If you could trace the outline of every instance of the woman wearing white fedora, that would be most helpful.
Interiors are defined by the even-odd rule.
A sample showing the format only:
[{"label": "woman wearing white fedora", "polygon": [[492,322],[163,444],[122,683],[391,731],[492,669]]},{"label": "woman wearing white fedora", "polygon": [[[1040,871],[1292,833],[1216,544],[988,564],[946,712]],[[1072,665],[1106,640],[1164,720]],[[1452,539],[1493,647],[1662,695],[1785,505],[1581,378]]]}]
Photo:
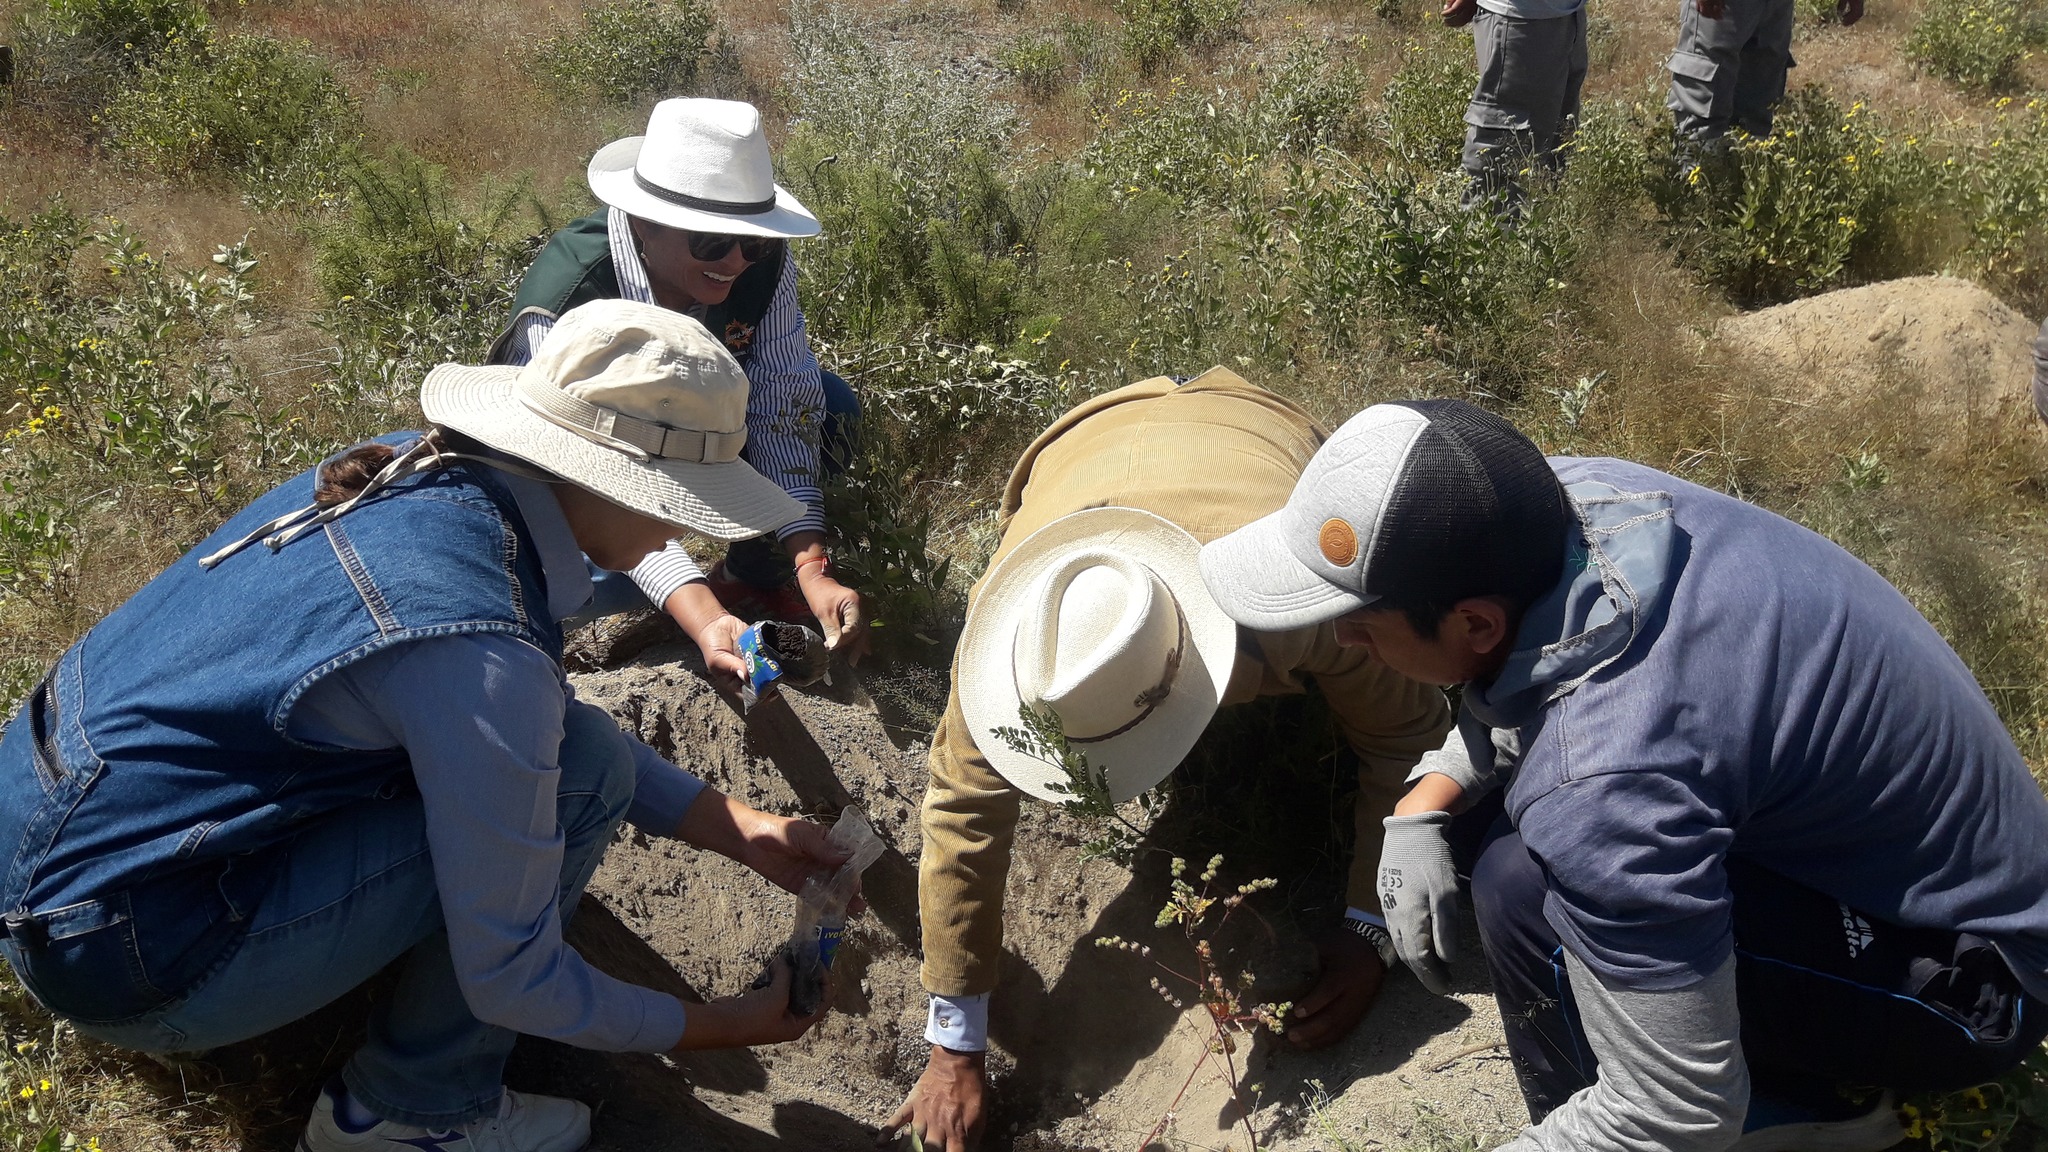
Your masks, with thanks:
[{"label": "woman wearing white fedora", "polygon": [[856,662],[867,646],[860,596],[835,580],[825,546],[822,479],[845,467],[854,442],[859,405],[843,379],[821,369],[809,345],[785,240],[818,235],[820,224],[788,191],[777,185],[759,111],[744,102],[694,98],[661,101],[650,116],[646,134],[612,142],[597,152],[587,168],[589,187],[606,207],[557,231],[523,279],[515,303],[515,317],[491,352],[493,363],[524,364],[543,343],[558,314],[588,300],[625,297],[695,316],[735,354],[751,382],[746,460],[806,506],[802,515],[776,532],[781,548],[766,536],[734,543],[708,576],[675,544],[634,569],[631,581],[696,639],[710,668],[739,676],[743,669],[733,643],[744,624],[731,613],[794,621],[815,615],[830,646]]},{"label": "woman wearing white fedora", "polygon": [[300,1152],[571,1152],[589,1139],[590,1110],[578,1102],[503,1090],[502,1064],[520,1032],[601,1050],[654,1052],[791,1040],[815,1022],[788,1014],[787,978],[738,998],[695,1004],[604,976],[564,943],[561,929],[621,821],[733,857],[787,890],[840,857],[816,826],[756,811],[709,788],[576,699],[561,670],[562,623],[592,595],[584,555],[611,569],[630,568],[683,529],[726,540],[769,531],[802,515],[803,506],[737,457],[746,439],[746,377],[697,321],[651,305],[607,300],[566,312],[541,355],[525,368],[445,365],[428,374],[421,396],[430,432],[393,434],[347,451],[261,497],[101,622],[60,658],[0,741],[0,953],[41,1004],[102,1041],[151,1052],[201,1051],[287,1025],[400,960],[396,989],[375,1006],[366,1043],[318,1098]]}]

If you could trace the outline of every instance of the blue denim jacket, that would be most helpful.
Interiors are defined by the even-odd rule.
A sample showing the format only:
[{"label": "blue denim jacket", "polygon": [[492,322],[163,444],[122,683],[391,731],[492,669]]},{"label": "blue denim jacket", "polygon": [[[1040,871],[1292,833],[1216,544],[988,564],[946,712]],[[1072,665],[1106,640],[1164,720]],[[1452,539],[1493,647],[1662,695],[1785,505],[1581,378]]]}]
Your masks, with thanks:
[{"label": "blue denim jacket", "polygon": [[[231,953],[240,923],[269,879],[265,856],[305,822],[345,805],[413,789],[403,753],[354,751],[304,743],[287,732],[293,705],[321,678],[392,645],[430,636],[495,632],[516,637],[560,660],[562,634],[548,612],[539,562],[511,494],[485,468],[460,464],[399,481],[341,518],[276,550],[254,545],[205,570],[196,559],[279,515],[312,502],[312,471],[262,496],[99,624],[61,657],[52,674],[45,728],[55,756],[48,766],[32,754],[31,724],[12,722],[0,747],[0,849],[10,856],[0,884],[0,908],[32,910],[45,920],[51,971],[61,971],[67,939],[106,930],[150,941],[153,964],[137,994],[174,995]],[[101,1004],[101,1020],[155,1006]],[[88,987],[95,974],[78,970],[67,976]],[[80,952],[103,958],[122,951],[100,947]],[[401,445],[417,434],[397,433],[382,442]]]}]

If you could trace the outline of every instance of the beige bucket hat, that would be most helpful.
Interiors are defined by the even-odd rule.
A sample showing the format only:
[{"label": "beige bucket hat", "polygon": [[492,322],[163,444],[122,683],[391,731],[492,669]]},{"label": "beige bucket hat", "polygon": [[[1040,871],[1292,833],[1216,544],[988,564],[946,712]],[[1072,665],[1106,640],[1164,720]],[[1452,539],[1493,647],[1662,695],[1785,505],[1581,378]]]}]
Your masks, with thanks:
[{"label": "beige bucket hat", "polygon": [[599,200],[634,217],[694,232],[797,238],[815,236],[821,231],[819,222],[794,196],[774,182],[769,146],[758,110],[745,102],[699,98],[663,100],[653,109],[644,135],[617,140],[599,150],[587,166],[588,184]]},{"label": "beige bucket hat", "polygon": [[618,298],[579,305],[560,316],[537,356],[524,367],[442,364],[427,375],[420,398],[424,416],[643,515],[723,540],[745,539],[771,531],[802,517],[806,507],[738,457],[747,440],[748,379],[729,351],[694,318],[659,307]]},{"label": "beige bucket hat", "polygon": [[1051,787],[1068,783],[1062,768],[1009,745],[995,730],[1020,727],[1020,705],[1054,712],[1069,743],[1103,774],[1112,796],[1121,803],[1156,785],[1184,758],[1214,714],[1235,662],[1237,627],[1208,594],[1198,570],[1199,544],[1188,532],[1157,516],[1134,508],[1092,508],[1057,519],[1028,537],[989,571],[965,622],[959,650],[957,682],[962,711],[977,746],[1007,782],[1038,799],[1062,803],[1071,797]]}]

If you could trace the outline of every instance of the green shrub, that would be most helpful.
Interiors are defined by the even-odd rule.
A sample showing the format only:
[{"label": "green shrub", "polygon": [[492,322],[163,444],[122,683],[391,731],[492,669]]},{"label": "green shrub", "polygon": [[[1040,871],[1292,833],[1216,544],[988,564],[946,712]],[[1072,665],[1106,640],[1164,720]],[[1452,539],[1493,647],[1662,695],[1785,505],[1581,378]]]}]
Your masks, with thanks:
[{"label": "green shrub", "polygon": [[1336,347],[1353,346],[1361,333],[1374,333],[1401,352],[1432,357],[1485,378],[1487,383],[1513,388],[1537,366],[1527,342],[1543,330],[1542,319],[1557,304],[1570,254],[1565,234],[1540,203],[1510,231],[1495,214],[1461,209],[1462,176],[1448,174],[1420,184],[1396,166],[1368,170],[1325,152],[1315,165],[1297,165],[1285,208],[1300,246],[1294,282],[1303,299],[1304,311],[1324,340]]},{"label": "green shrub", "polygon": [[1391,155],[1416,172],[1444,171],[1458,164],[1466,127],[1463,117],[1478,78],[1470,37],[1461,33],[1437,32],[1407,42],[1401,65],[1383,93],[1379,130]]},{"label": "green shrub", "polygon": [[2016,81],[2020,62],[2027,56],[2026,38],[2029,15],[2022,0],[1931,0],[1905,42],[1906,54],[1938,76],[1974,90],[1992,90],[2008,87]]},{"label": "green shrub", "polygon": [[1653,142],[1661,143],[1669,136],[1669,118],[1662,106],[1609,100],[1588,102],[1582,109],[1580,121],[1570,140],[1562,192],[1571,209],[1581,220],[1609,224],[1640,215],[1651,187]]},{"label": "green shrub", "polygon": [[198,39],[210,27],[205,6],[195,0],[49,0],[48,8],[53,27],[134,65],[146,64],[176,41]]},{"label": "green shrub", "polygon": [[2036,1049],[2021,1066],[1994,1082],[1948,1095],[1925,1095],[1906,1100],[1900,1109],[1907,1122],[1907,1137],[1934,1152],[1978,1152],[2001,1148],[2037,1148],[2048,1135],[2048,1050]]},{"label": "green shrub", "polygon": [[1817,87],[1796,92],[1781,106],[1773,134],[1763,139],[1732,132],[1724,155],[1709,155],[1659,192],[1661,204],[1676,224],[1682,256],[1744,306],[1779,302],[1836,287],[1853,278],[1883,278],[1932,269],[1918,240],[1930,234],[1940,191],[1932,161],[1921,149],[1874,119],[1860,102],[1845,110]]},{"label": "green shrub", "polygon": [[1051,99],[1065,86],[1067,65],[1065,52],[1059,40],[1043,32],[1017,38],[997,53],[997,62],[1032,98],[1039,100]]},{"label": "green shrub", "polygon": [[1307,155],[1325,144],[1348,150],[1358,146],[1367,130],[1368,78],[1355,62],[1334,58],[1329,41],[1305,40],[1296,43],[1277,67],[1263,75],[1257,91],[1245,107],[1248,133],[1253,140],[1266,142],[1263,151],[1272,155]]},{"label": "green shrub", "polygon": [[807,317],[824,338],[838,342],[880,339],[929,326],[960,342],[1006,342],[1020,317],[1025,237],[1023,190],[999,161],[1015,122],[986,86],[869,46],[832,11],[800,4],[792,20],[798,67],[792,88],[799,114],[797,131],[780,156],[784,182],[822,219],[825,235],[805,243],[801,255]]},{"label": "green shrub", "polygon": [[2030,314],[2048,307],[2048,99],[2034,98],[2021,105],[2006,96],[1998,99],[1989,139],[1968,154],[1964,188],[1970,240],[1967,256],[1970,269],[1996,286],[2016,296],[2015,303],[2025,306]]},{"label": "green shrub", "polygon": [[[925,328],[903,338],[820,347],[820,356],[853,382],[863,401],[862,447],[853,468],[826,483],[827,519],[841,545],[833,553],[844,578],[868,597],[878,645],[887,653],[944,663],[965,602],[951,557],[932,539],[935,508],[955,512],[992,478],[1004,476],[1025,440],[1075,400],[1073,376],[1043,371],[1025,360],[1003,356],[987,345],[963,345]],[[965,439],[933,434],[939,429],[971,429],[975,434]]]},{"label": "green shrub", "polygon": [[706,0],[607,0],[583,10],[579,29],[544,39],[532,57],[536,71],[570,93],[591,92],[615,104],[630,104],[647,98],[673,96],[687,91],[711,56],[710,42],[718,27],[715,15]]},{"label": "green shrub", "polygon": [[50,0],[49,4],[24,6],[3,38],[15,46],[16,65],[13,83],[3,92],[27,107],[84,122],[128,83],[135,70],[157,58],[166,48],[202,37],[208,26],[207,10],[195,0]]},{"label": "green shrub", "polygon": [[208,506],[220,492],[235,431],[230,408],[248,393],[247,382],[218,351],[219,342],[248,328],[253,260],[244,243],[218,248],[209,272],[179,272],[145,251],[140,240],[117,224],[96,233],[60,203],[19,222],[0,217],[0,381],[7,390],[0,467],[0,598],[46,594],[76,575],[70,560],[85,544],[105,539],[95,529],[111,507],[160,503]]},{"label": "green shrub", "polygon": [[174,40],[156,62],[140,70],[135,86],[116,97],[103,116],[110,145],[121,153],[166,174],[213,173],[232,178],[256,206],[264,208],[330,203],[338,196],[340,172],[361,130],[355,103],[322,59],[306,45],[246,34],[204,35],[192,40]]},{"label": "green shrub", "polygon": [[1113,7],[1124,22],[1120,40],[1125,56],[1147,76],[1156,73],[1183,47],[1210,47],[1242,34],[1242,24],[1248,12],[1248,0],[1113,0]]},{"label": "green shrub", "polygon": [[1122,89],[1099,118],[1097,134],[1081,155],[1085,170],[1105,178],[1123,194],[1164,193],[1193,208],[1223,204],[1237,181],[1255,166],[1258,143],[1247,134],[1248,124],[1236,110],[1238,98],[1220,89],[1196,89],[1177,76],[1160,93],[1141,89]]},{"label": "green shrub", "polygon": [[549,230],[547,215],[522,185],[486,186],[469,206],[457,199],[443,171],[400,149],[383,159],[362,158],[346,172],[346,212],[315,229],[317,274],[330,302],[316,322],[335,340],[333,374],[328,385],[345,407],[368,399],[371,411],[409,404],[423,372],[442,362],[479,363],[509,319],[515,287]]}]

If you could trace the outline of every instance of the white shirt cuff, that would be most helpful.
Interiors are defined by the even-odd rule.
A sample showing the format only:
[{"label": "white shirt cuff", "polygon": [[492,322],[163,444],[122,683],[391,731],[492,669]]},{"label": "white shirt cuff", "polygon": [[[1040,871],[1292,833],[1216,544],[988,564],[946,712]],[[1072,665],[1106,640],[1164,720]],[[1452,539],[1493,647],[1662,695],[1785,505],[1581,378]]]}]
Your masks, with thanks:
[{"label": "white shirt cuff", "polygon": [[987,1047],[989,992],[978,995],[954,998],[931,994],[929,998],[928,1022],[925,1037],[928,1042],[956,1051],[969,1052],[985,1051]]},{"label": "white shirt cuff", "polygon": [[691,582],[706,578],[679,541],[670,541],[662,551],[650,554],[629,573],[630,578],[647,598],[656,611],[665,612],[667,600],[681,587]]},{"label": "white shirt cuff", "polygon": [[1383,917],[1354,907],[1347,907],[1345,919],[1362,921],[1383,930],[1387,929],[1387,923]]}]

